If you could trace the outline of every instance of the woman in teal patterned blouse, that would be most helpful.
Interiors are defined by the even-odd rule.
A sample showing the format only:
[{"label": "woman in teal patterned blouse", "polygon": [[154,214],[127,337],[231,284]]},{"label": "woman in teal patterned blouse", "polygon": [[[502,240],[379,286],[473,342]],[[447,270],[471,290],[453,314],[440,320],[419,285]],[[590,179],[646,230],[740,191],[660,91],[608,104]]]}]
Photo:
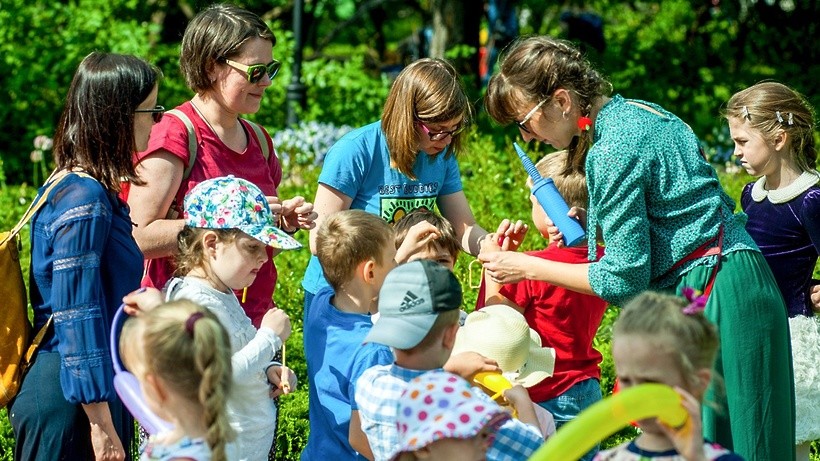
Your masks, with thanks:
[{"label": "woman in teal patterned blouse", "polygon": [[606,243],[606,255],[595,261],[594,239],[590,239],[590,264],[564,264],[513,252],[492,252],[487,246],[479,256],[489,276],[504,284],[526,279],[540,280],[584,293],[595,294],[618,306],[647,289],[680,293],[687,286],[703,291],[707,297],[706,314],[719,328],[721,347],[714,369],[724,382],[709,391],[704,409],[704,436],[752,460],[793,459],[794,400],[786,308],[768,266],[744,227],[745,215],[733,213],[735,205],[722,189],[714,171],[702,155],[698,140],[690,127],[673,114],[652,103],[610,95],[611,85],[567,42],[535,36],[514,43],[499,64],[500,71],[489,82],[486,103],[490,116],[501,124],[516,123],[525,140],[535,139],[570,152],[565,172],[585,172],[589,190],[589,209],[586,213],[587,228]]}]

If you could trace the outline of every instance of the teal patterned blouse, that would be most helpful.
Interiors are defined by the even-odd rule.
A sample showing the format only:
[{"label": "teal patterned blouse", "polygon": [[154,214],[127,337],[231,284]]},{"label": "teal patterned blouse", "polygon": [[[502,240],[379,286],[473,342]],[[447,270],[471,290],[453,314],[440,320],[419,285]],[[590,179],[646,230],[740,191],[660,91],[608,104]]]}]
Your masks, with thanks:
[{"label": "teal patterned blouse", "polygon": [[[735,204],[722,189],[714,170],[701,154],[698,139],[689,126],[676,116],[657,105],[616,95],[601,110],[595,120],[594,143],[590,149],[585,164],[589,194],[588,229],[600,228],[606,248],[605,255],[589,267],[589,279],[592,289],[607,302],[619,305],[648,288],[661,289],[673,286],[680,275],[700,264],[715,265],[716,257],[703,258],[689,262],[672,271],[673,265],[718,233],[721,221],[725,224],[723,254],[733,251],[749,249],[759,251],[743,227],[747,216],[741,212],[734,215]],[[589,259],[594,261],[596,254],[593,239],[589,243]],[[649,106],[662,115],[651,112],[630,102]]]}]

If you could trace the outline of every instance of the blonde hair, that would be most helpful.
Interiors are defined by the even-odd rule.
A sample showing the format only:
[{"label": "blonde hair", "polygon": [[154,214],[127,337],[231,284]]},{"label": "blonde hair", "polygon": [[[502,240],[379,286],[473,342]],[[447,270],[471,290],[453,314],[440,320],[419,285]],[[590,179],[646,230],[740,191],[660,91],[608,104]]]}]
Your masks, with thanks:
[{"label": "blonde hair", "polygon": [[202,238],[206,232],[214,232],[220,242],[228,243],[233,242],[242,231],[238,229],[219,229],[197,228],[186,225],[183,229],[177,236],[178,252],[175,258],[176,266],[175,275],[184,276],[193,270],[199,268],[205,269],[206,273],[212,273],[207,264],[207,259]]},{"label": "blonde hair", "polygon": [[[578,171],[565,172],[568,159],[568,153],[565,149],[548,155],[540,159],[535,165],[538,171],[543,177],[552,179],[558,191],[570,207],[588,208],[588,193],[585,175]],[[528,176],[526,182],[528,187],[532,187],[533,183],[532,179]]]},{"label": "blonde hair", "polygon": [[430,241],[427,245],[426,249],[442,248],[456,259],[461,249],[461,246],[454,229],[451,223],[445,218],[436,213],[425,208],[419,208],[407,214],[394,224],[395,236],[395,246],[398,249],[404,241],[410,228],[419,223],[426,221],[433,225],[441,234],[439,238]]},{"label": "blonde hair", "polygon": [[666,345],[668,351],[676,357],[678,367],[688,384],[693,385],[694,373],[700,369],[712,369],[719,344],[717,329],[701,312],[685,314],[683,310],[690,303],[682,297],[648,291],[634,298],[625,305],[614,326],[613,333],[614,342],[623,335],[634,335],[646,338],[654,338]]},{"label": "blonde hair", "polygon": [[275,46],[276,40],[272,31],[259,16],[242,8],[228,4],[215,4],[198,13],[188,24],[182,38],[180,57],[180,68],[188,86],[197,93],[202,93],[212,88],[215,84],[210,80],[209,73],[216,64],[239,55],[242,46],[252,38],[259,38],[270,41]]},{"label": "blonde hair", "polygon": [[[415,125],[416,121],[427,123],[439,123],[461,118],[463,124],[469,123],[471,107],[456,70],[448,62],[441,59],[426,58],[415,61],[402,70],[392,85],[383,109],[381,124],[386,138],[392,164],[402,173],[412,180],[416,179],[413,168],[419,149],[419,139]],[[463,132],[453,136],[446,155],[450,155],[460,151]]]},{"label": "blonde hair", "polygon": [[[549,100],[557,89],[565,89],[576,96],[582,115],[589,116],[593,103],[598,97],[610,94],[612,90],[612,84],[595,70],[578,49],[570,42],[545,36],[533,36],[517,39],[499,59],[498,64],[499,71],[490,79],[485,100],[485,105],[490,116],[497,122],[505,125],[517,121],[516,117],[527,104],[534,105],[544,100]],[[565,173],[579,172],[583,174],[585,161],[587,152],[592,143],[590,131],[583,131],[580,136],[574,137],[568,148],[569,160],[566,164]]]},{"label": "blonde hair", "polygon": [[731,97],[723,114],[725,118],[733,118],[748,120],[750,127],[759,132],[768,142],[774,142],[779,130],[785,131],[791,141],[791,155],[797,166],[803,171],[813,171],[816,167],[817,154],[814,140],[815,118],[814,110],[804,96],[785,85],[775,82],[762,82],[736,93]]},{"label": "blonde hair", "polygon": [[[144,372],[159,377],[175,393],[202,407],[207,431],[205,438],[211,450],[213,461],[226,461],[225,445],[234,435],[228,420],[226,405],[232,384],[231,349],[227,332],[214,315],[206,309],[188,300],[179,300],[166,303],[137,317],[128,319],[123,328],[120,341],[121,356],[127,368],[134,370],[134,359],[138,357],[144,364]],[[198,319],[188,324],[193,315],[202,315]],[[141,351],[132,351],[138,344],[142,345]]]},{"label": "blonde hair", "polygon": [[355,268],[361,263],[373,258],[379,264],[386,248],[390,244],[394,234],[393,230],[384,220],[373,214],[360,210],[344,210],[332,214],[321,224],[316,237],[317,256],[322,267],[325,277],[330,285],[334,290],[338,290],[351,279]]}]

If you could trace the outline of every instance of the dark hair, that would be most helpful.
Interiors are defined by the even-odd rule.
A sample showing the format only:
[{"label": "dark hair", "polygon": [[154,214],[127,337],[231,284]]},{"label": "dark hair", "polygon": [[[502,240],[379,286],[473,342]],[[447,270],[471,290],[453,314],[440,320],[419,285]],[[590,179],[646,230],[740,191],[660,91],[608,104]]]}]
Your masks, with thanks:
[{"label": "dark hair", "polygon": [[[419,138],[415,126],[416,120],[431,123],[446,122],[461,117],[463,124],[469,123],[472,109],[462,85],[458,74],[451,64],[441,59],[426,58],[415,61],[402,70],[392,85],[383,109],[382,118],[382,128],[385,134],[392,162],[399,171],[412,179],[416,179],[412,169],[418,153]],[[463,132],[452,137],[450,145],[447,149],[447,155],[459,152]]]},{"label": "dark hair", "polygon": [[748,119],[750,127],[759,132],[768,142],[773,142],[779,130],[783,130],[790,136],[791,150],[790,154],[801,171],[811,171],[815,169],[817,156],[814,137],[815,119],[813,109],[804,96],[787,86],[777,82],[762,82],[736,93],[731,97],[722,115],[727,118]]},{"label": "dark hair", "polygon": [[264,21],[257,15],[245,9],[229,4],[215,4],[198,13],[189,23],[183,35],[180,58],[180,68],[188,86],[197,93],[201,93],[212,88],[213,84],[208,75],[215,65],[225,59],[237,56],[242,46],[249,40],[256,37],[271,41],[274,46],[276,42],[274,34]]},{"label": "dark hair", "polygon": [[134,124],[135,109],[151,94],[161,75],[158,69],[136,56],[108,53],[94,52],[83,59],[73,77],[55,133],[54,146],[55,161],[58,169],[82,168],[101,183],[107,191],[118,192],[122,181],[143,185],[136,173],[133,158],[136,148]]},{"label": "dark hair", "polygon": [[[610,94],[613,86],[601,75],[592,66],[572,43],[545,36],[532,36],[519,39],[500,57],[498,64],[499,70],[489,81],[485,102],[488,113],[497,122],[505,125],[515,121],[521,108],[528,105],[533,106],[543,100],[548,100],[557,89],[566,89],[577,99],[582,115],[588,116],[592,109],[592,104],[598,97]],[[575,172],[583,173],[587,151],[591,145],[591,134],[584,130],[581,135],[574,138],[567,149],[570,157],[563,174]]]}]

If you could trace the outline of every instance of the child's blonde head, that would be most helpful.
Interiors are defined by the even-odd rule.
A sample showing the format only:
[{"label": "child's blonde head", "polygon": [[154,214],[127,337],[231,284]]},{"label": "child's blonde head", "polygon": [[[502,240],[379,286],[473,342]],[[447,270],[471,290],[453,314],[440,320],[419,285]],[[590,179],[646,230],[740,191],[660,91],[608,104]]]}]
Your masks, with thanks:
[{"label": "child's blonde head", "polygon": [[326,278],[331,287],[337,290],[352,278],[355,268],[361,263],[372,259],[380,263],[385,250],[393,241],[394,231],[387,223],[376,215],[360,210],[344,210],[330,215],[321,225],[317,233],[316,242],[316,254],[320,262]]},{"label": "child's blonde head", "polygon": [[441,249],[450,254],[455,262],[461,249],[461,245],[457,237],[454,229],[451,223],[445,218],[436,213],[425,208],[415,210],[404,216],[394,225],[395,235],[395,245],[397,249],[401,246],[405,239],[409,230],[417,223],[426,221],[433,225],[440,232],[440,237],[429,242],[426,249],[430,250]]},{"label": "child's blonde head", "polygon": [[758,132],[768,141],[773,143],[781,130],[787,133],[791,144],[791,155],[797,166],[803,171],[815,170],[817,155],[814,138],[815,117],[813,109],[804,96],[785,85],[775,82],[762,82],[734,94],[730,99],[724,112],[724,117],[748,121],[750,127]]},{"label": "child's blonde head", "polygon": [[[568,154],[566,150],[562,150],[557,152],[547,155],[539,160],[535,165],[539,173],[546,178],[552,178],[557,189],[568,205],[571,207],[588,208],[588,193],[585,176],[582,172],[576,171],[566,171],[566,167],[568,160]],[[533,183],[532,179],[528,176],[526,182],[528,187],[532,187]]]},{"label": "child's blonde head", "polygon": [[213,461],[225,461],[225,445],[233,436],[227,417],[226,403],[232,384],[231,349],[227,332],[214,315],[207,310],[188,300],[179,300],[164,304],[138,317],[129,319],[123,328],[120,343],[121,355],[127,368],[158,377],[177,395],[189,399],[193,404],[201,405],[205,424],[207,428],[206,440],[213,453]]},{"label": "child's blonde head", "polygon": [[621,337],[629,335],[640,337],[649,340],[659,348],[659,352],[669,353],[676,359],[678,368],[688,385],[693,385],[697,370],[711,369],[719,346],[719,339],[715,326],[704,316],[703,312],[683,313],[691,303],[682,297],[647,291],[637,296],[626,304],[614,326],[613,334],[615,342]]}]

